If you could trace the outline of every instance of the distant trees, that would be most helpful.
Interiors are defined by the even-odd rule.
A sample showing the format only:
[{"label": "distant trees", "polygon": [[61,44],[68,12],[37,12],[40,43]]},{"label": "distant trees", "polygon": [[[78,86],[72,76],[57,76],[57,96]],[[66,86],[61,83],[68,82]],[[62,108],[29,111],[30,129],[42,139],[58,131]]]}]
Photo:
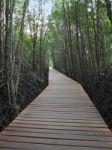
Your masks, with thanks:
[{"label": "distant trees", "polygon": [[41,77],[42,75],[42,71],[46,65],[46,61],[49,61],[47,60],[46,59],[46,52],[45,48],[46,50],[45,44],[47,39],[46,38],[47,26],[45,20],[45,16],[43,8],[44,3],[43,2],[45,1],[41,1],[39,0],[37,5],[38,7],[37,9],[37,7],[32,10],[33,11],[29,11],[27,15],[28,15],[28,21],[30,32],[31,41],[32,49],[32,64],[33,70],[34,72],[38,72]]},{"label": "distant trees", "polygon": [[[111,62],[110,57],[108,54],[111,50],[111,37],[109,33],[109,30],[111,30],[109,21],[108,20],[106,12],[106,9],[104,9],[105,3],[99,0],[95,1],[89,0],[85,1],[71,0],[60,0],[61,5],[59,6],[57,1],[56,0],[55,6],[50,17],[49,16],[49,21],[50,37],[52,37],[58,43],[56,46],[55,44],[51,42],[51,44],[55,45],[55,50],[51,50],[53,54],[53,60],[55,57],[54,63],[56,68],[62,70],[72,77],[83,83],[87,81],[87,78],[93,76],[94,73],[95,75],[96,81],[94,82],[97,82],[100,72],[104,71]],[[63,66],[62,63],[62,58],[63,60]],[[57,61],[58,59],[57,64],[56,63],[56,59]],[[110,36],[110,40],[108,39]],[[54,34],[55,31],[55,36]],[[108,33],[108,38],[107,36]],[[108,44],[108,49],[107,47]]]}]

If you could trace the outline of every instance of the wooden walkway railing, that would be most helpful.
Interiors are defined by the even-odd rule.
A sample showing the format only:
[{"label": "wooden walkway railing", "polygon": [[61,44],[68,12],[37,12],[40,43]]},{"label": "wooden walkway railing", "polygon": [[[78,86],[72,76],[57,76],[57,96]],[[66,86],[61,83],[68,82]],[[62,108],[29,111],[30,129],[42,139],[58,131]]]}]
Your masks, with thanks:
[{"label": "wooden walkway railing", "polygon": [[0,150],[108,150],[112,149],[112,134],[98,112],[85,92],[81,86],[76,82],[58,72],[54,70],[50,70],[50,82],[49,86],[45,89],[43,93],[30,104],[0,135]]}]

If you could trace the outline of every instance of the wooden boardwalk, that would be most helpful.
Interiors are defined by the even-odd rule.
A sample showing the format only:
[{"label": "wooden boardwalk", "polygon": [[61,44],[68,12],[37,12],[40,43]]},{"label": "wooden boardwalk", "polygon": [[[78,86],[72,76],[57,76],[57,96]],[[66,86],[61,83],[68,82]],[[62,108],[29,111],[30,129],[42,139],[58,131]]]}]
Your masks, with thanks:
[{"label": "wooden boardwalk", "polygon": [[98,112],[85,92],[81,86],[76,82],[63,75],[55,70],[50,70],[50,83],[49,85],[40,96],[33,101],[1,134],[0,137],[0,150],[108,150],[112,149],[112,134]]}]

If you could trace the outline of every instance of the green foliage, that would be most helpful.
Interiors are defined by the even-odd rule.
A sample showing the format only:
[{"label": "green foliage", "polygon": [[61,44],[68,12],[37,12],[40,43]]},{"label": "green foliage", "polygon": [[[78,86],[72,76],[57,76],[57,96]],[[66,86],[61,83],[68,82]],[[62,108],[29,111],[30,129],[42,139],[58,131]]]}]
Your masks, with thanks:
[{"label": "green foliage", "polygon": [[[111,62],[111,54],[112,48],[111,39],[112,41],[111,33],[112,31],[111,24],[107,16],[107,12],[106,7],[104,1],[97,1],[89,0],[85,1],[79,0],[81,1],[65,0],[66,1],[60,0],[55,0],[55,4],[50,16],[49,15],[49,20],[48,24],[49,32],[48,32],[50,40],[50,48],[52,51],[55,63],[55,65],[57,61],[57,69],[59,64],[58,62],[62,62],[62,58],[64,63],[66,57],[71,57],[68,59],[74,59],[75,62],[78,63],[75,59],[75,55],[81,55],[79,62],[86,61],[83,63],[87,63],[89,67],[90,59],[91,58],[93,59],[92,64],[94,62],[93,66],[90,66],[94,68],[88,68],[87,73],[88,74],[90,74],[90,70],[94,70],[95,65],[95,61],[98,61],[98,66],[101,70],[106,68]],[[65,68],[70,68],[69,64],[71,64],[70,60],[68,60]],[[79,54],[77,54],[77,43],[78,42],[79,42]],[[84,45],[84,50],[80,47]],[[78,38],[79,38],[77,42],[77,35],[78,32]],[[78,64],[74,64],[75,66],[80,65]],[[85,52],[85,59],[83,56]],[[73,66],[70,67],[73,69]],[[72,52],[72,57],[71,55]],[[94,56],[97,55],[99,56]]]},{"label": "green foliage", "polygon": [[32,51],[33,51],[31,46],[32,40],[31,42],[31,38],[29,34],[25,34],[24,36],[23,43],[23,54],[24,56],[23,57],[25,62],[24,63],[28,64],[32,64]]}]

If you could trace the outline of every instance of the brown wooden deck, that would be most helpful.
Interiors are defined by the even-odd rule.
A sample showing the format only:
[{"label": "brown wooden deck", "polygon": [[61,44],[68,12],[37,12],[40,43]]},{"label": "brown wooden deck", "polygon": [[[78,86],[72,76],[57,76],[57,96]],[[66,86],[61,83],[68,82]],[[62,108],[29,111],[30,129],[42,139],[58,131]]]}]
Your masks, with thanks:
[{"label": "brown wooden deck", "polygon": [[98,112],[85,92],[81,86],[76,82],[58,72],[54,70],[50,70],[50,83],[49,85],[40,96],[35,99],[13,122],[6,128],[6,130],[1,133],[0,138],[0,150],[108,150],[112,149],[112,134]]}]

